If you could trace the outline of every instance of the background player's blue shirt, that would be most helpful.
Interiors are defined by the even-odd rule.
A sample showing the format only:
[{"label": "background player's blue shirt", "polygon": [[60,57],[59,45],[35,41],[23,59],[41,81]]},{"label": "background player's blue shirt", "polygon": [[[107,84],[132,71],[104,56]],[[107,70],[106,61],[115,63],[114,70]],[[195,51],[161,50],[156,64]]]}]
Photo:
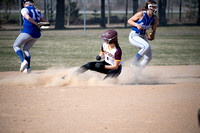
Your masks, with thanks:
[{"label": "background player's blue shirt", "polygon": [[147,30],[151,27],[153,26],[155,19],[155,15],[153,15],[150,19],[148,16],[145,10],[144,12],[143,10],[144,14],[142,19],[137,21],[136,23],[140,24],[143,28],[142,30],[138,30],[137,27],[133,26],[132,29],[134,32],[135,30],[137,34],[138,33],[142,35],[144,35],[146,31]]},{"label": "background player's blue shirt", "polygon": [[[25,17],[23,17],[24,21],[22,33],[26,33],[30,35],[34,38],[40,38],[41,35],[40,30],[37,26],[28,21]],[[28,6],[24,8],[28,9],[28,13],[31,18],[36,22],[38,23],[40,22],[41,14],[35,7],[31,6]]]}]

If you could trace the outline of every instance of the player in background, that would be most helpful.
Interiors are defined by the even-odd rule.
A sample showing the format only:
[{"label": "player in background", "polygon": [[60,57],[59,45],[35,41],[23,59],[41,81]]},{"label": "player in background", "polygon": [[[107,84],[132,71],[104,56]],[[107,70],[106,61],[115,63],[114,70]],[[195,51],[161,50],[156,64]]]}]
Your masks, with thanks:
[{"label": "player in background", "polygon": [[[108,30],[104,32],[104,33],[101,37],[101,38],[103,41],[103,43],[101,47],[101,51],[99,55],[96,56],[96,60],[99,60],[95,62],[89,62],[86,64],[80,67],[77,71],[78,73],[82,73],[88,70],[96,71],[102,73],[106,74],[107,75],[103,78],[105,79],[109,77],[111,78],[115,78],[119,76],[121,72],[122,68],[122,51],[118,43],[118,33],[114,30]],[[100,61],[104,56],[106,60]]]},{"label": "player in background", "polygon": [[[148,0],[150,1],[146,2],[145,6],[127,21],[132,26],[132,30],[129,35],[129,40],[131,44],[139,48],[139,50],[136,55],[133,62],[132,62],[131,66],[134,66],[139,67],[140,71],[141,70],[151,61],[152,57],[152,53],[150,45],[148,41],[149,40],[154,40],[155,37],[158,20],[158,18],[155,13],[157,12],[157,3],[153,0]],[[144,57],[143,59],[139,64],[139,62],[142,57]],[[148,30],[151,30],[152,28],[152,32],[148,33]]]},{"label": "player in background", "polygon": [[[34,44],[41,35],[39,26],[39,22],[46,22],[45,18],[43,16],[39,10],[35,7],[34,2],[33,0],[23,0],[22,3],[24,7],[21,11],[21,13],[23,17],[24,20],[23,29],[19,36],[17,38],[13,45],[14,50],[19,57],[21,61],[20,73],[21,72],[25,73],[29,73],[31,72],[30,65],[31,56],[29,50]],[[23,51],[22,53],[21,46],[24,45],[23,47]]]}]

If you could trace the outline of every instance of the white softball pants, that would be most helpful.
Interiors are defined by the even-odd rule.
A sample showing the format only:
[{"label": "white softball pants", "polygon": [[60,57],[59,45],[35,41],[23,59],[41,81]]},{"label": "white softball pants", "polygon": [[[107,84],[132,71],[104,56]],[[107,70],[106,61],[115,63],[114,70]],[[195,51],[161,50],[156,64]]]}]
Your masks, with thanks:
[{"label": "white softball pants", "polygon": [[140,62],[140,66],[143,67],[144,67],[151,61],[152,57],[152,53],[150,45],[145,36],[146,35],[140,35],[134,31],[131,31],[129,35],[129,39],[130,43],[136,47],[140,48],[139,49],[138,54],[139,54],[144,57],[142,61]]},{"label": "white softball pants", "polygon": [[33,38],[33,37],[26,33],[20,33],[20,34],[13,45],[13,47],[15,51],[15,52],[21,49],[20,48],[23,44],[24,46],[23,47],[23,51],[25,55],[25,56],[30,57],[30,53],[29,50],[37,40],[37,38]]}]

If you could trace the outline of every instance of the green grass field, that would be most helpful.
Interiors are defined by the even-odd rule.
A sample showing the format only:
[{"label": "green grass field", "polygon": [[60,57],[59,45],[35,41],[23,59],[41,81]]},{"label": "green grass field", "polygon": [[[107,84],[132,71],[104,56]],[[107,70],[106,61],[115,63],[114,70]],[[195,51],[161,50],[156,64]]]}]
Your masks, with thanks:
[{"label": "green grass field", "polygon": [[[100,53],[100,35],[107,29],[87,29],[86,34],[88,35],[84,36],[84,30],[48,30],[42,31],[42,35],[41,37],[30,50],[31,56],[31,66],[32,70],[38,70],[45,69],[53,67],[70,67],[79,66],[88,62],[95,60],[96,55]],[[200,64],[200,26],[171,26],[169,27],[158,27],[155,41],[150,42],[152,50],[153,55],[153,59],[149,65],[195,65]],[[19,31],[0,31],[0,71],[18,71],[20,66],[20,61],[18,57],[14,51],[12,46],[15,40],[19,34]],[[123,29],[119,28],[117,29],[119,36],[119,42],[123,52],[123,58],[124,66],[131,65],[127,62],[131,62],[137,53],[138,49],[129,43],[128,36],[131,29]]]}]

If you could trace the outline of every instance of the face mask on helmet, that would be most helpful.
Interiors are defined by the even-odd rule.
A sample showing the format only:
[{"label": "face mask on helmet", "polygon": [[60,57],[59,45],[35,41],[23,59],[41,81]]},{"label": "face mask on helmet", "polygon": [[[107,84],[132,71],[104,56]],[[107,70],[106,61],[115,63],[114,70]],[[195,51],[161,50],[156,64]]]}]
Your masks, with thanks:
[{"label": "face mask on helmet", "polygon": [[150,10],[155,14],[157,11],[157,4],[148,4],[148,9]]},{"label": "face mask on helmet", "polygon": [[104,42],[108,44],[112,44],[116,42],[117,42],[117,36],[115,36],[115,37],[107,39],[101,37],[100,42],[102,45]]}]

